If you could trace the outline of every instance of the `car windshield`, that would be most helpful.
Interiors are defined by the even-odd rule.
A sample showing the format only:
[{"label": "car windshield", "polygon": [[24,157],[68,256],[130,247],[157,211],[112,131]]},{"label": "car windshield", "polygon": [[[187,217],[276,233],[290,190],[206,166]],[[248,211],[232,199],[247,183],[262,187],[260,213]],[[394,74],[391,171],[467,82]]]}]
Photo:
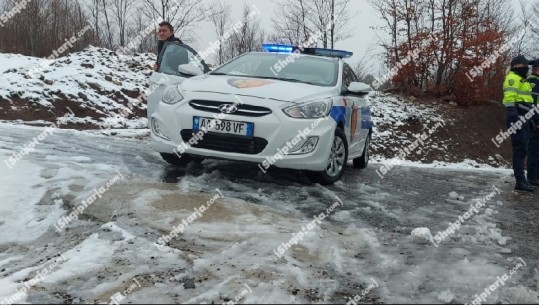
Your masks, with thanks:
[{"label": "car windshield", "polygon": [[336,59],[330,58],[307,56],[292,54],[262,53],[248,53],[233,60],[212,72],[211,74],[218,75],[227,75],[271,79],[276,79],[285,81],[305,83],[320,86],[336,86],[338,79],[338,75],[339,65]]},{"label": "car windshield", "polygon": [[180,65],[189,64],[194,66],[198,68],[205,73],[209,72],[209,68],[200,60],[198,60],[196,55],[194,51],[183,45],[171,43],[167,44],[165,49],[160,63],[158,72],[166,74],[174,75],[178,75],[178,68]]}]

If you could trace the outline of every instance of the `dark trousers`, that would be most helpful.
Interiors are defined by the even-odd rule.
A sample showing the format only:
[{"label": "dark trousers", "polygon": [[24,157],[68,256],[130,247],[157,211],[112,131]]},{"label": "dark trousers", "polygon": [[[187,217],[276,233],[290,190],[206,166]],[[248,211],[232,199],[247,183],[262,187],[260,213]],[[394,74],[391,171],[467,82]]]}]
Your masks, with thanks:
[{"label": "dark trousers", "polygon": [[[513,167],[514,173],[517,183],[524,182],[526,181],[526,176],[525,172],[526,164],[526,159],[528,155],[528,146],[530,138],[530,123],[526,120],[520,130],[516,130],[515,134],[511,135],[513,156]],[[507,125],[508,129],[512,127],[511,123],[515,124],[519,121],[522,114],[520,116],[516,107],[507,107]],[[516,129],[516,126],[513,128]]]},{"label": "dark trousers", "polygon": [[[536,127],[531,129],[530,133],[530,137],[528,151],[528,180],[537,180],[539,177],[539,128]],[[537,124],[539,123],[534,123]]]}]

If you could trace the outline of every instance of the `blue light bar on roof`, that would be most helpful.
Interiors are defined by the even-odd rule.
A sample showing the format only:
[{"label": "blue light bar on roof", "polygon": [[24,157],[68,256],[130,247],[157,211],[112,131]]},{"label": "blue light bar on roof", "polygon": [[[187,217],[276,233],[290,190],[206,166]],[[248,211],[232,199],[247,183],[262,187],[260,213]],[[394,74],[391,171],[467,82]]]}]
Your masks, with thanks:
[{"label": "blue light bar on roof", "polygon": [[344,51],[340,50],[335,50],[319,48],[314,48],[310,49],[306,49],[306,51],[308,51],[303,53],[310,54],[324,56],[332,57],[347,58],[351,57],[353,56],[353,52]]},{"label": "blue light bar on roof", "polygon": [[320,48],[302,48],[289,45],[277,44],[263,44],[262,47],[264,51],[274,53],[292,53],[296,50],[300,49],[302,54],[322,56],[329,57],[348,58],[353,56],[352,52],[345,51]]},{"label": "blue light bar on roof", "polygon": [[292,53],[294,49],[294,47],[289,45],[271,44],[263,44],[262,47],[266,52],[279,53]]}]

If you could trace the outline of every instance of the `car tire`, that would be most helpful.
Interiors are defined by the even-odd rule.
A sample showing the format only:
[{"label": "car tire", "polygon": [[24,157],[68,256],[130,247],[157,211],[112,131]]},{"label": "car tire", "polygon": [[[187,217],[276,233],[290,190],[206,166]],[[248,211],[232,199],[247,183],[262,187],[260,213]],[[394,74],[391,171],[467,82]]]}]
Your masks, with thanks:
[{"label": "car tire", "polygon": [[346,140],[346,136],[344,132],[340,127],[335,130],[335,134],[330,153],[326,170],[317,172],[309,172],[309,177],[311,181],[319,183],[323,185],[330,185],[335,183],[341,178],[344,173],[348,158],[348,145]]},{"label": "car tire", "polygon": [[369,162],[370,156],[369,150],[370,146],[371,139],[371,135],[369,134],[368,138],[367,136],[365,147],[362,156],[353,160],[353,162],[354,168],[359,169],[363,169],[367,168]]},{"label": "car tire", "polygon": [[201,164],[205,159],[204,157],[196,156],[191,156],[191,160],[197,164]]},{"label": "car tire", "polygon": [[204,158],[196,156],[184,155],[180,158],[175,154],[161,153],[160,154],[163,159],[163,160],[172,165],[180,167],[186,166],[189,162],[194,162],[198,164],[202,163],[203,160],[204,162]]}]

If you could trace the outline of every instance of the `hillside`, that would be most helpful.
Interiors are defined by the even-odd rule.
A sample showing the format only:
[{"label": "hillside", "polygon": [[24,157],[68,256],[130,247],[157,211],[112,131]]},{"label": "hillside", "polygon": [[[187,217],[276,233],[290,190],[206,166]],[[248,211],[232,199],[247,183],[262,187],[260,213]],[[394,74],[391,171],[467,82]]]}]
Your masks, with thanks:
[{"label": "hillside", "polygon": [[[138,97],[147,92],[147,80],[151,65],[155,60],[155,54],[141,54],[134,56],[126,56],[104,49],[89,47],[85,51],[71,54],[56,60],[49,65],[42,59],[10,54],[0,54],[0,120],[18,120],[30,124],[42,124],[46,122],[53,122],[72,111],[76,116],[68,118],[61,128],[87,129],[102,126],[111,126],[115,128],[144,128],[146,124],[145,103],[136,103]],[[135,103],[133,114],[129,115],[127,120],[121,118],[117,115],[129,103]]]},{"label": "hillside", "polygon": [[[13,54],[0,54],[0,120],[32,125],[45,125],[62,118],[66,120],[58,127],[83,130],[110,127],[117,129],[146,129],[146,101],[138,102],[137,98],[149,93],[147,79],[151,72],[150,68],[155,60],[155,54],[138,54],[134,56],[119,55],[113,51],[92,47],[56,60],[49,66],[43,66],[45,60]],[[491,141],[504,126],[504,110],[502,106],[494,104],[472,107],[458,107],[432,100],[409,98],[387,93],[370,95],[375,126],[373,138],[373,156],[375,160],[395,159],[423,133],[429,133],[427,140],[419,147],[406,154],[406,160],[424,163],[449,162],[475,166],[475,162],[496,167],[509,165],[510,156],[509,143],[505,143],[498,149]],[[118,115],[130,103],[135,104],[132,113],[126,117]]]}]

